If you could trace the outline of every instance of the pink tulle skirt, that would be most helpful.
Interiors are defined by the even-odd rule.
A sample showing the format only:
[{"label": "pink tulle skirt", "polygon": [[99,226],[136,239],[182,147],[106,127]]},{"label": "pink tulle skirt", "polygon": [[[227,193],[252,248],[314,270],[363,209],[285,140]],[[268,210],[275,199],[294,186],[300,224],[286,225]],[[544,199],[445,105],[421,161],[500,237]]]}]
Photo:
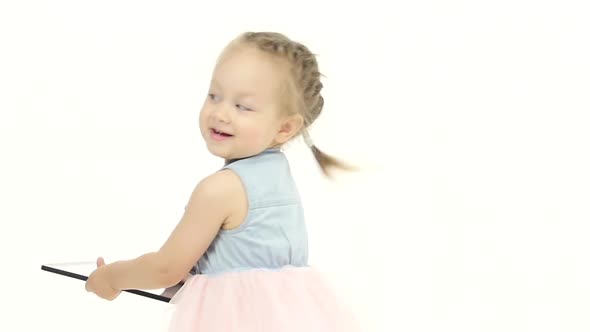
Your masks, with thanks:
[{"label": "pink tulle skirt", "polygon": [[258,269],[228,272],[217,275],[196,275],[189,278],[182,287],[172,298],[170,302],[173,306],[170,328],[170,332],[223,332],[227,331],[252,332],[313,332],[318,331],[327,332],[336,331],[340,332],[359,331],[357,324],[346,306],[341,303],[336,295],[324,281],[317,270],[311,267],[293,267],[289,266],[278,270],[270,270]]}]

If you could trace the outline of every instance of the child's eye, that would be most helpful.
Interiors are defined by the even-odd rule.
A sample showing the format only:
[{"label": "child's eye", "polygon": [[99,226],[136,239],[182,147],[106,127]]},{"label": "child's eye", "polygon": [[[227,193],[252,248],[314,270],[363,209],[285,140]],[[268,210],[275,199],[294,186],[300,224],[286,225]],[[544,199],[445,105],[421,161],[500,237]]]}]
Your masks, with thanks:
[{"label": "child's eye", "polygon": [[253,110],[249,108],[239,104],[236,105],[239,109],[247,111],[251,111]]},{"label": "child's eye", "polygon": [[214,101],[215,101],[217,100],[214,98],[218,98],[218,96],[214,94],[210,94],[208,95],[209,99],[210,99]]}]

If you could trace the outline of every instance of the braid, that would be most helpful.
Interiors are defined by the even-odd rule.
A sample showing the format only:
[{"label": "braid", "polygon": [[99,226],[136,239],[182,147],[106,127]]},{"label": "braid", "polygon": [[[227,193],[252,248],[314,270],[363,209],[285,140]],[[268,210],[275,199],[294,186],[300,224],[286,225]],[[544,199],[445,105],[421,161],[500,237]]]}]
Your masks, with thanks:
[{"label": "braid", "polygon": [[290,91],[290,96],[293,101],[290,111],[300,113],[304,119],[304,127],[302,133],[315,158],[324,174],[330,177],[330,170],[336,168],[347,170],[357,169],[342,162],[318,149],[310,140],[308,129],[320,115],[323,109],[324,101],[321,92],[323,85],[320,80],[322,75],[319,71],[316,55],[311,52],[306,46],[290,39],[282,34],[274,32],[247,32],[238,37],[236,41],[254,45],[263,51],[287,60],[290,65],[291,83],[295,91]]}]

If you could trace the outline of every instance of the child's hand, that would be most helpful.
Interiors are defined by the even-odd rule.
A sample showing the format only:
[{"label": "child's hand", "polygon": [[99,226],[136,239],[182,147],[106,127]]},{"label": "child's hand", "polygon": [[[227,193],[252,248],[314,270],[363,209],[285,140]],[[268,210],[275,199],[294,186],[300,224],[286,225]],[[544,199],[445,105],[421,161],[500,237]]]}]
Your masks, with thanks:
[{"label": "child's hand", "polygon": [[106,268],[104,260],[101,256],[97,260],[97,269],[90,274],[86,283],[86,289],[88,292],[92,292],[104,299],[111,301],[115,299],[121,292],[121,290],[117,290],[111,287],[110,282],[106,273]]}]

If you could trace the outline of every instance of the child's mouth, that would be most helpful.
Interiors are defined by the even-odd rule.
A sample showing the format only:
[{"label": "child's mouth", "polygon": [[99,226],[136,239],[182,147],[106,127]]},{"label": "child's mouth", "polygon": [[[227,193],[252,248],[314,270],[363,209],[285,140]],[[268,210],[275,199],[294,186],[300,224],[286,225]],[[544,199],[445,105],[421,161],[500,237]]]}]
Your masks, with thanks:
[{"label": "child's mouth", "polygon": [[223,140],[233,136],[233,135],[222,132],[217,130],[213,128],[211,128],[211,135],[213,139],[218,140]]}]

